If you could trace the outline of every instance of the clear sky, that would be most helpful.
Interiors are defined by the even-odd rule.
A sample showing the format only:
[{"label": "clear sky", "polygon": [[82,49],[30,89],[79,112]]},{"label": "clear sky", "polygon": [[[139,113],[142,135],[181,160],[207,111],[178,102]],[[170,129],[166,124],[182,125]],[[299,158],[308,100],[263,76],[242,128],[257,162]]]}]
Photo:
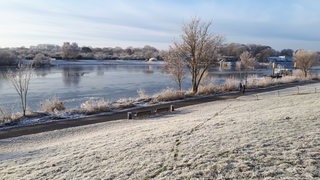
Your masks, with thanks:
[{"label": "clear sky", "polygon": [[0,47],[16,47],[43,44],[54,44],[61,45],[65,42],[76,42],[81,46],[104,47],[112,47],[119,46],[125,48],[130,46],[139,47],[150,45],[162,49],[167,49],[174,39],[179,38],[182,25],[189,22],[192,18],[197,17],[205,21],[213,21],[212,31],[225,37],[227,43],[233,42],[247,44],[251,43],[271,46],[277,50],[287,48],[296,49],[301,48],[320,51],[320,0],[0,0]]}]

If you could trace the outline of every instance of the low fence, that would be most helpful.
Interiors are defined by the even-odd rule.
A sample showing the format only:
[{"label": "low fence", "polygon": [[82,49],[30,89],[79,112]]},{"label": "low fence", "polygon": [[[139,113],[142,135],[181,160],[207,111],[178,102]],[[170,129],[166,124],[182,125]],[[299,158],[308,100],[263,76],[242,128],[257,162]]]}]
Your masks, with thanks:
[{"label": "low fence", "polygon": [[238,98],[241,99],[245,99],[243,98],[250,99],[262,99],[270,97],[279,97],[292,95],[305,94],[309,94],[313,93],[318,94],[320,95],[320,88],[319,83],[315,83],[317,84],[313,84],[298,86],[289,88],[273,91],[261,93],[253,94],[254,95],[242,96]]}]

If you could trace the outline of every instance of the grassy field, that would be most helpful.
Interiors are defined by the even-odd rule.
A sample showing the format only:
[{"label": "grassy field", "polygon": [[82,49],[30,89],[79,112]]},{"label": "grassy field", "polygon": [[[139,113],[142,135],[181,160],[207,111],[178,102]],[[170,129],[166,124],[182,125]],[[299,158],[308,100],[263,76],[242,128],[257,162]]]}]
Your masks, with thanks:
[{"label": "grassy field", "polygon": [[[141,120],[122,120],[60,130],[8,139],[0,140],[0,177],[6,179],[153,179],[250,179],[320,179],[320,93],[305,93],[296,94],[292,87],[286,91],[265,93],[254,96],[242,96],[236,99],[223,101],[218,101],[180,108],[172,114]],[[313,84],[311,88],[320,87],[320,84]],[[307,85],[298,90],[305,88],[311,85]]]}]

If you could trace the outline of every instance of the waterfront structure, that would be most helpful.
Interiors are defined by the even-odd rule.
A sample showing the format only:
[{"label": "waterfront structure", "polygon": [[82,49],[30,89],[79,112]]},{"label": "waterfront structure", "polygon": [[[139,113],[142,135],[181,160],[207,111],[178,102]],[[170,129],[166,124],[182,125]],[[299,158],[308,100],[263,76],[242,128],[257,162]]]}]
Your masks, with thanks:
[{"label": "waterfront structure", "polygon": [[276,57],[269,57],[268,59],[273,71],[273,74],[271,75],[287,75],[292,74],[292,72],[294,68],[295,65],[294,64],[293,57],[285,56],[280,56]]}]

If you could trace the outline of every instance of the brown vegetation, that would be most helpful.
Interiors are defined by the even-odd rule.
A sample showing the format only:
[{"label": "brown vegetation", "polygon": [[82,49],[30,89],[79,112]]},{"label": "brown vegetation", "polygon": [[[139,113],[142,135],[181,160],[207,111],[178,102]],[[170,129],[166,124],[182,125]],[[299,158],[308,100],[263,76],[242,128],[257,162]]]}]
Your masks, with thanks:
[{"label": "brown vegetation", "polygon": [[318,58],[318,54],[315,52],[310,51],[306,51],[301,49],[301,50],[296,51],[294,54],[294,58],[297,68],[300,68],[304,73],[304,74],[306,78],[308,74],[308,70],[316,64]]},{"label": "brown vegetation", "polygon": [[50,113],[58,111],[62,111],[66,109],[63,102],[58,99],[60,98],[54,97],[50,99],[47,99],[41,102],[40,105],[41,103],[41,108],[44,112],[48,112]]}]

